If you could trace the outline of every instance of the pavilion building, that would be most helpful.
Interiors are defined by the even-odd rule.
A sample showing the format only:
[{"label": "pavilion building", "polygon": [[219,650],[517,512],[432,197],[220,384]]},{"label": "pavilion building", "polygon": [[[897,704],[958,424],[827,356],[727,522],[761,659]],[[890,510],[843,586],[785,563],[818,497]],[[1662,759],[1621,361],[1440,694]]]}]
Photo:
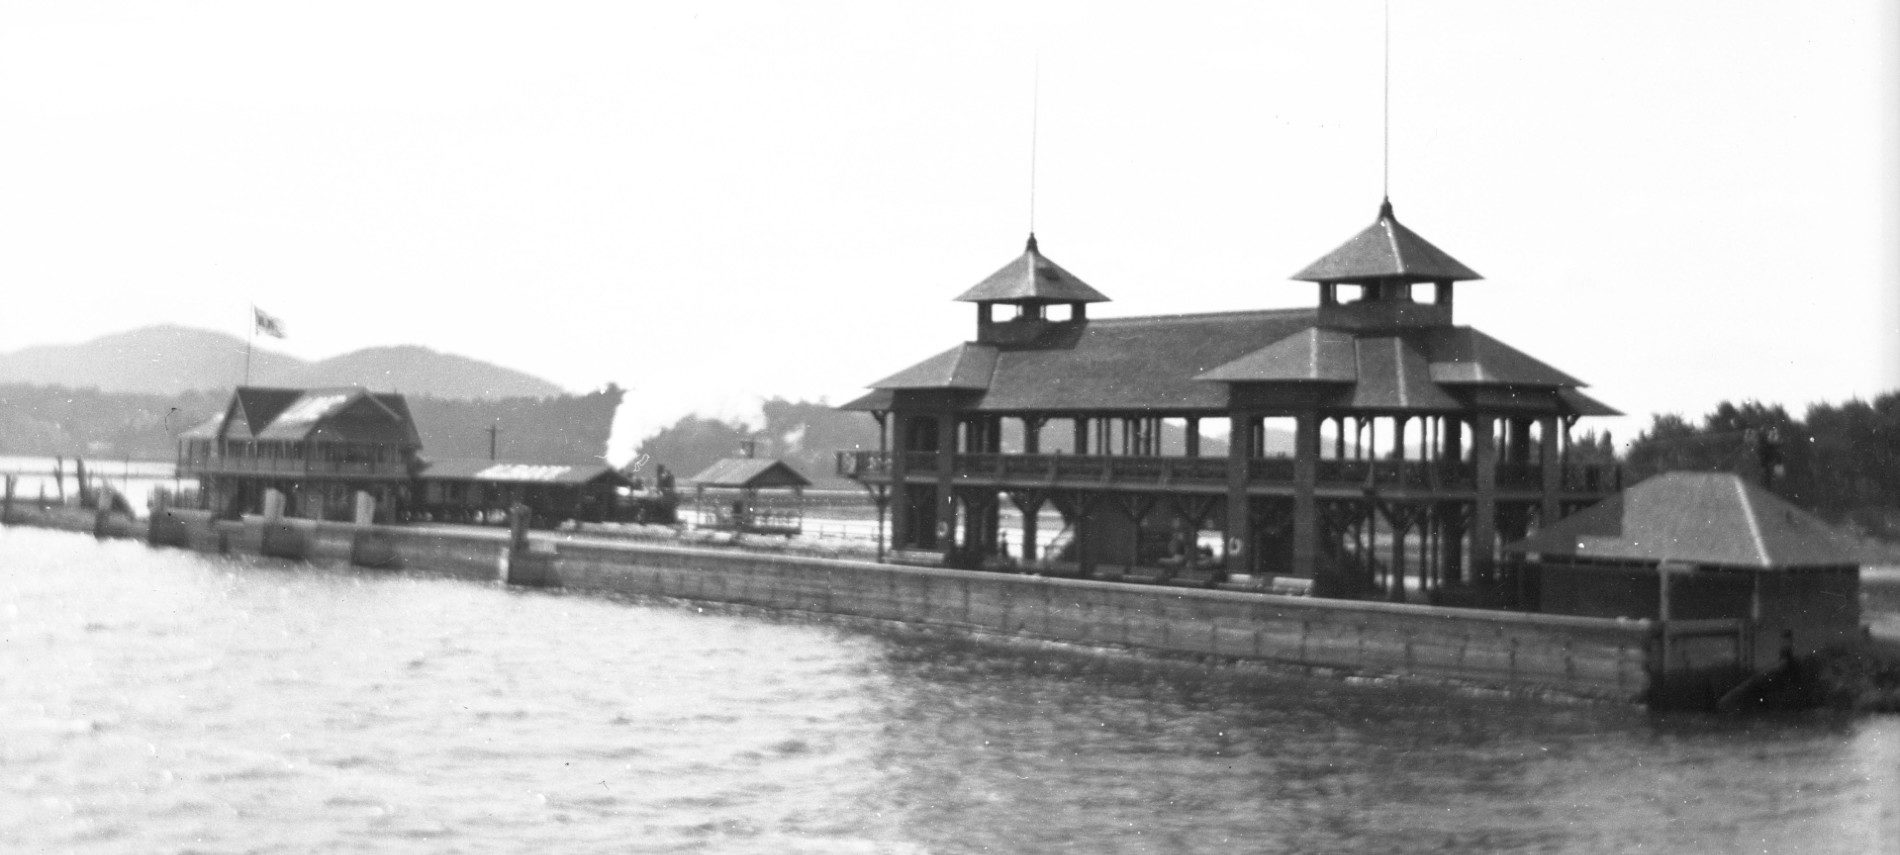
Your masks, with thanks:
[{"label": "pavilion building", "polygon": [[[1000,524],[1002,501],[1020,510],[1023,527],[1013,561],[1049,572],[1107,575],[1182,564],[1181,552],[1217,530],[1222,547],[1212,559],[1228,574],[1304,577],[1329,596],[1404,596],[1462,590],[1494,580],[1497,546],[1619,489],[1615,467],[1571,460],[1570,429],[1579,417],[1617,413],[1578,391],[1584,383],[1453,318],[1455,284],[1481,277],[1398,221],[1388,200],[1373,224],[1293,277],[1317,285],[1317,304],[1309,308],[1091,319],[1087,307],[1110,299],[1042,254],[1033,233],[1021,255],[956,299],[977,305],[975,338],[881,380],[842,409],[870,412],[881,426],[880,450],[839,453],[839,473],[864,484],[890,509],[892,546],[900,553],[932,552],[954,566],[992,566],[1008,539]],[[1042,508],[1059,512],[1063,527],[1053,555],[1038,555]],[[1222,442],[1202,429],[1210,420],[1226,428]]]}]

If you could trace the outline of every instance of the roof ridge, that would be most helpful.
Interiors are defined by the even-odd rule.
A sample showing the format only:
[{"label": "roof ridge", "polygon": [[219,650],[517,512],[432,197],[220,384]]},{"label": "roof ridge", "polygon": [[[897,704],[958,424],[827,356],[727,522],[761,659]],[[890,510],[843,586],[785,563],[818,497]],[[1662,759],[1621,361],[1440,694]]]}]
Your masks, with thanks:
[{"label": "roof ridge", "polygon": [[1259,316],[1278,316],[1317,315],[1316,309],[1309,307],[1286,307],[1288,308],[1266,309],[1236,310],[1196,313],[1175,313],[1151,315],[1108,317],[1090,317],[1087,322],[1091,325],[1112,325],[1121,323],[1166,320],[1192,320],[1228,317]]},{"label": "roof ridge", "polygon": [[1761,528],[1760,522],[1755,513],[1747,482],[1741,476],[1730,479],[1737,494],[1751,536],[1764,566],[1773,566],[1773,559],[1768,550]]}]

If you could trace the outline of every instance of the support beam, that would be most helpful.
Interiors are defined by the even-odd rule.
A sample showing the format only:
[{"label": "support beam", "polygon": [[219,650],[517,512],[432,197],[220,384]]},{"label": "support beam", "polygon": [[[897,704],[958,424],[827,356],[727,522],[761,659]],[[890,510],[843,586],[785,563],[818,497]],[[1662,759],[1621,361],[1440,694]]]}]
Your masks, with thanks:
[{"label": "support beam", "polygon": [[1257,419],[1252,413],[1236,412],[1230,418],[1230,433],[1227,480],[1227,518],[1225,528],[1226,539],[1223,545],[1225,565],[1229,574],[1250,572],[1252,551],[1247,486],[1251,425]]},{"label": "support beam", "polygon": [[1546,416],[1539,419],[1539,459],[1541,471],[1541,501],[1539,523],[1539,529],[1553,525],[1560,518],[1559,493],[1561,482],[1561,462],[1559,458],[1560,444],[1558,435],[1558,419],[1554,416]]},{"label": "support beam", "polygon": [[1296,415],[1294,467],[1294,507],[1292,557],[1293,574],[1309,578],[1315,577],[1317,571],[1318,539],[1318,514],[1316,494],[1319,448],[1319,416],[1314,412],[1305,412]]},{"label": "support beam", "polygon": [[891,508],[891,542],[894,548],[903,548],[913,546],[915,541],[907,536],[911,529],[910,495],[907,483],[907,454],[911,447],[913,418],[897,411],[892,411],[889,416],[892,444],[896,448],[890,459],[892,499]]},{"label": "support beam", "polygon": [[953,414],[946,412],[936,416],[938,425],[937,446],[938,457],[934,500],[938,510],[937,529],[941,541],[939,545],[948,564],[953,557],[956,549],[956,504],[952,488],[954,468],[952,462],[957,449],[958,421]]},{"label": "support beam", "polygon": [[1494,421],[1491,416],[1477,416],[1473,422],[1472,441],[1475,475],[1475,507],[1468,529],[1470,533],[1470,549],[1469,556],[1473,582],[1492,582],[1495,563],[1497,512],[1497,468]]},{"label": "support beam", "polygon": [[1199,457],[1201,449],[1200,440],[1200,420],[1198,416],[1190,416],[1185,419],[1185,455],[1190,458]]}]

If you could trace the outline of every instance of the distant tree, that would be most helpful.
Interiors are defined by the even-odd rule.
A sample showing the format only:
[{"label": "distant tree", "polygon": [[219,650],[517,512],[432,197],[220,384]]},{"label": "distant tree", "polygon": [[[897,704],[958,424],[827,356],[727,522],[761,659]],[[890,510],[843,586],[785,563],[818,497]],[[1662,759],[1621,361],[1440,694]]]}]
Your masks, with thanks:
[{"label": "distant tree", "polygon": [[840,411],[825,401],[792,400],[775,396],[761,402],[762,426],[754,432],[744,424],[691,413],[643,440],[637,449],[638,455],[654,464],[665,464],[679,477],[685,480],[720,458],[736,456],[744,440],[754,440],[758,456],[781,459],[816,483],[844,487],[846,483],[835,476],[834,456],[836,451],[876,449],[878,445],[878,424],[865,413]]}]

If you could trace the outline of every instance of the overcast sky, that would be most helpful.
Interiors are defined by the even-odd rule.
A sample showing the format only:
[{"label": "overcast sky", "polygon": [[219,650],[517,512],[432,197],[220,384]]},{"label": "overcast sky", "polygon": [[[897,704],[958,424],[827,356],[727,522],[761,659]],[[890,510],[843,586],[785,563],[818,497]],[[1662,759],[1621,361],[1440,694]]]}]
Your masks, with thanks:
[{"label": "overcast sky", "polygon": [[[315,359],[377,344],[418,343],[523,369],[579,391],[615,382],[631,389],[618,445],[691,409],[745,412],[761,394],[849,399],[865,384],[974,334],[974,308],[949,300],[1018,253],[1027,228],[1032,102],[1041,65],[1037,229],[1045,253],[1114,299],[1097,316],[1311,305],[1313,287],[1286,278],[1372,221],[1381,195],[1381,3],[1084,4],[956,3],[97,3],[6,1],[0,16],[0,352],[167,322],[247,333],[252,302],[287,321],[286,351]],[[1891,2],[1401,2],[1392,4],[1391,192],[1399,218],[1487,278],[1459,289],[1458,318],[1592,383],[1591,394],[1638,417],[1611,423],[1623,438],[1658,410],[1698,415],[1726,397],[1804,405],[1900,388],[1900,22]]]}]

